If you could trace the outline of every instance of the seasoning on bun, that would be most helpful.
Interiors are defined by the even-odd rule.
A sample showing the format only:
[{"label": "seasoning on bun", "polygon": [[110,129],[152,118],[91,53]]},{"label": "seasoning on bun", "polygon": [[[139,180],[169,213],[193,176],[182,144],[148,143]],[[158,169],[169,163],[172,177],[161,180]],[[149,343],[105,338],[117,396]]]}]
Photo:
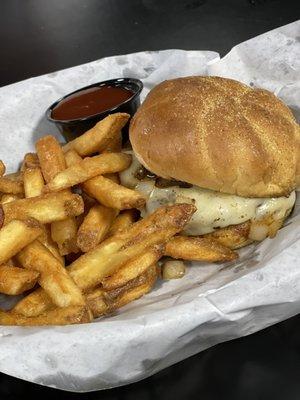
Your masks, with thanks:
[{"label": "seasoning on bun", "polygon": [[[291,111],[274,95],[267,90],[255,89],[234,80],[217,77],[186,77],[163,82],[150,91],[144,102],[133,118],[130,125],[130,140],[137,159],[121,178],[128,185],[147,192],[149,198],[146,208],[149,212],[162,204],[189,201],[194,203],[198,209],[186,230],[187,234],[200,235],[217,233],[218,230],[248,222],[248,238],[241,245],[247,244],[252,240],[261,240],[268,236],[273,236],[290,213],[295,203],[295,188],[300,182],[300,129]],[[153,174],[153,178],[136,179],[139,163]],[[158,187],[160,182],[162,177],[166,187]]]}]

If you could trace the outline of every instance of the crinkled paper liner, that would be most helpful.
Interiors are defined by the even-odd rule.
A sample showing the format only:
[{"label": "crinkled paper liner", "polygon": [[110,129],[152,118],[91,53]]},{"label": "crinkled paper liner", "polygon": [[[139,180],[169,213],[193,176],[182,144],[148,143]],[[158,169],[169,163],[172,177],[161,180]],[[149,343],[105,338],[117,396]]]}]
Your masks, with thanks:
[{"label": "crinkled paper liner", "polygon": [[[274,239],[268,239],[258,245],[252,245],[240,251],[240,260],[222,265],[199,263],[191,263],[185,277],[180,280],[158,282],[153,291],[141,299],[130,304],[108,318],[100,319],[90,324],[59,327],[0,327],[0,370],[7,374],[40,384],[76,392],[90,391],[114,387],[142,379],[168,366],[218,343],[249,334],[297,314],[300,309],[300,224],[299,199],[292,216]],[[90,63],[17,83],[0,89],[0,129],[1,141],[0,156],[12,171],[16,169],[25,152],[32,150],[34,141],[42,135],[52,133],[61,139],[54,126],[44,119],[45,109],[56,99],[76,89],[99,81],[117,77],[135,77],[141,79],[145,85],[142,97],[156,84],[163,80],[186,75],[216,75],[234,78],[251,85],[266,88],[274,92],[288,104],[299,117],[300,81],[300,25],[298,21],[254,38],[235,47],[222,60],[216,52],[172,50],[138,53],[101,59]],[[6,307],[10,305],[7,297],[1,296],[0,307]]]}]

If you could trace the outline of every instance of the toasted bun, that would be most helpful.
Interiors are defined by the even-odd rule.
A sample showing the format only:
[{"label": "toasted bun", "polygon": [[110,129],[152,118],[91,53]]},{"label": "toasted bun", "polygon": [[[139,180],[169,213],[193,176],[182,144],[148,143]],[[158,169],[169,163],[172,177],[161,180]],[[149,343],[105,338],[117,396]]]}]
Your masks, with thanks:
[{"label": "toasted bun", "polygon": [[246,197],[271,197],[287,195],[295,188],[300,176],[300,130],[290,110],[273,94],[265,90],[252,88],[233,80],[217,77],[187,77],[162,82],[151,91],[131,121],[130,130],[130,141],[139,160],[147,169],[164,178],[180,180],[205,188]]}]

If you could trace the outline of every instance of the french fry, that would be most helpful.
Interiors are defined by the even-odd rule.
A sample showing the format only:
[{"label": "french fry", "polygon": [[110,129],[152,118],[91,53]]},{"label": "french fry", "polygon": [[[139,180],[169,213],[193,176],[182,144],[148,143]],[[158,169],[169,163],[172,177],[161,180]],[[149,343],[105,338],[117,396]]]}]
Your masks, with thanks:
[{"label": "french fry", "polygon": [[65,265],[65,261],[63,256],[60,255],[57,244],[52,240],[50,228],[48,225],[43,225],[43,234],[38,237],[37,240],[45,246],[58,260],[63,266]]},{"label": "french fry", "polygon": [[40,285],[50,297],[54,304],[60,307],[67,307],[73,305],[82,305],[85,301],[79,288],[75,284],[62,264],[53,256],[51,252],[38,241],[34,241],[33,243],[21,250],[17,256],[17,259],[24,268],[31,270],[38,271],[40,274],[38,281]]},{"label": "french fry", "polygon": [[121,130],[115,137],[111,139],[109,143],[106,145],[105,149],[103,149],[102,153],[111,153],[118,152],[122,151],[122,135]]},{"label": "french fry", "polygon": [[113,274],[102,281],[103,289],[107,290],[111,290],[122,286],[133,279],[144,273],[150,266],[154,264],[162,257],[164,249],[162,246],[157,246],[152,249],[147,250],[146,252],[122,266]]},{"label": "french fry", "polygon": [[80,249],[84,252],[88,252],[94,248],[104,239],[108,232],[117,213],[117,211],[111,208],[106,207],[101,205],[94,205],[89,211],[80,227],[78,231],[77,238],[77,244]]},{"label": "french fry", "polygon": [[104,292],[102,288],[97,288],[92,291],[86,295],[86,299],[87,305],[91,311],[94,318],[96,318],[104,315],[110,312],[110,307],[105,300],[104,296]]},{"label": "french fry", "polygon": [[222,245],[216,241],[210,238],[193,237],[183,236],[175,236],[166,244],[165,255],[169,256],[176,259],[204,261],[208,262],[229,261],[236,259],[238,257],[237,253],[226,247]]},{"label": "french fry", "polygon": [[[136,278],[128,282],[123,286],[109,291],[105,290],[101,287],[94,288],[85,295],[86,303],[95,318],[108,313],[123,305],[147,292],[151,289],[157,277],[157,268],[155,264],[147,269],[148,270]],[[48,294],[41,288],[39,288],[22,299],[17,303],[13,309],[13,312],[22,315],[29,317],[35,317],[55,308],[55,307]],[[141,289],[137,293],[138,288],[138,286]],[[142,293],[139,296],[138,293]]]},{"label": "french fry", "polygon": [[69,306],[69,307],[53,309],[46,313],[35,317],[26,317],[22,315],[17,314],[13,312],[8,312],[0,311],[0,325],[32,326],[53,325],[63,325],[85,323],[91,322],[92,316],[90,310],[85,306]]},{"label": "french fry", "polygon": [[5,165],[1,159],[0,161],[0,177],[4,175],[6,170]]},{"label": "french fry", "polygon": [[78,252],[78,248],[76,243],[77,233],[77,223],[75,218],[68,218],[61,221],[53,222],[51,225],[51,236],[53,240],[57,243],[60,255],[64,256],[65,255]]},{"label": "french fry", "polygon": [[83,184],[83,188],[86,193],[97,200],[106,207],[115,208],[120,210],[125,209],[138,208],[142,208],[146,201],[145,197],[140,193],[136,191],[117,184],[113,182],[113,181],[102,176],[98,176],[94,178],[87,181]]},{"label": "french fry", "polygon": [[0,177],[0,192],[4,193],[13,194],[22,194],[24,193],[23,182],[21,181],[12,179],[11,176],[7,175],[5,175]]},{"label": "french fry", "polygon": [[104,278],[112,274],[129,260],[137,257],[153,246],[164,243],[177,233],[182,230],[196,209],[193,205],[184,203],[159,208],[154,213],[142,220],[134,224],[127,231],[107,239],[94,249],[80,257],[70,265],[69,272],[72,277],[79,287],[84,290],[97,286]]},{"label": "french fry", "polygon": [[232,225],[225,228],[221,228],[211,233],[202,236],[206,238],[211,238],[217,241],[222,245],[231,249],[237,249],[251,242],[249,235],[251,223],[249,220],[243,223],[236,225]]},{"label": "french fry", "polygon": [[116,310],[137,299],[148,293],[152,288],[156,281],[157,277],[157,269],[155,265],[149,269],[148,272],[146,281],[128,290],[123,292],[116,300],[111,309]]},{"label": "french fry", "polygon": [[14,219],[19,219],[34,218],[44,224],[62,220],[72,216],[76,216],[82,214],[84,210],[84,206],[83,201],[80,195],[74,194],[67,191],[62,191],[58,193],[51,193],[38,197],[18,200],[8,203],[2,205],[4,215],[6,223]]},{"label": "french fry", "polygon": [[23,175],[23,180],[25,196],[27,198],[41,196],[44,185],[44,181],[42,173],[40,169],[41,168],[32,168],[30,169],[28,168],[24,170]]},{"label": "french fry", "polygon": [[72,141],[66,144],[63,148],[64,152],[72,149],[76,151],[80,156],[87,156],[106,149],[114,140],[116,136],[118,136],[121,130],[125,125],[130,117],[130,114],[120,113],[115,113],[106,117],[106,118],[99,122],[91,129]]},{"label": "french fry", "polygon": [[[66,169],[66,161],[61,147],[56,139],[51,136],[45,136],[36,143],[36,147],[41,166],[46,182],[50,182],[57,174]],[[60,221],[54,221],[51,225],[51,231],[52,239],[57,243],[60,255],[65,255],[79,250],[76,245],[77,225],[74,217],[70,217]]]},{"label": "french fry", "polygon": [[102,288],[97,288],[86,295],[87,304],[95,318],[110,313],[136,299],[150,291],[157,278],[157,269],[156,265],[153,265],[144,273],[137,278],[129,282],[123,286],[110,291],[106,291]]},{"label": "french fry", "polygon": [[23,173],[20,171],[18,171],[18,172],[6,174],[5,177],[10,180],[16,182],[23,183]]},{"label": "french fry", "polygon": [[30,289],[34,287],[37,282],[38,277],[39,273],[35,271],[24,270],[23,268],[19,268],[14,266],[4,265],[0,265],[0,292],[9,295],[17,295],[21,294]]},{"label": "french fry", "polygon": [[118,184],[120,183],[119,174],[117,173],[112,173],[110,174],[105,174],[104,177],[105,178],[109,179]]},{"label": "french fry", "polygon": [[9,223],[0,230],[0,265],[6,262],[15,255],[22,249],[30,243],[34,241],[42,232],[40,225],[35,221],[29,219],[24,221],[14,220]]},{"label": "french fry", "polygon": [[18,302],[12,310],[14,313],[29,317],[35,317],[55,308],[56,307],[49,296],[43,288],[39,288],[34,291],[23,298]]},{"label": "french fry", "polygon": [[116,234],[127,229],[138,219],[137,212],[137,211],[133,209],[128,209],[130,210],[125,210],[120,213],[115,219],[108,233],[108,237]]},{"label": "french fry", "polygon": [[1,198],[1,202],[0,202],[2,205],[6,203],[10,203],[9,202],[17,200],[21,198],[20,195],[10,194],[3,194]]},{"label": "french fry", "polygon": [[31,169],[32,168],[39,168],[40,166],[39,160],[37,154],[35,153],[26,153],[24,157],[21,168],[21,172],[24,172],[27,168]]},{"label": "french fry", "polygon": [[68,188],[86,181],[98,175],[109,173],[118,172],[128,168],[131,162],[131,157],[129,154],[121,153],[109,153],[92,157],[88,157],[60,172],[47,184],[45,189],[48,191],[57,191]]},{"label": "french fry", "polygon": [[72,149],[70,149],[63,155],[65,156],[66,166],[69,167],[81,161],[82,161],[82,159],[76,151]]},{"label": "french fry", "polygon": [[66,164],[63,152],[60,145],[56,139],[52,136],[48,135],[48,136],[43,137],[36,142],[36,147],[37,153],[41,168],[44,178],[47,183],[51,181],[58,173],[66,168]]}]

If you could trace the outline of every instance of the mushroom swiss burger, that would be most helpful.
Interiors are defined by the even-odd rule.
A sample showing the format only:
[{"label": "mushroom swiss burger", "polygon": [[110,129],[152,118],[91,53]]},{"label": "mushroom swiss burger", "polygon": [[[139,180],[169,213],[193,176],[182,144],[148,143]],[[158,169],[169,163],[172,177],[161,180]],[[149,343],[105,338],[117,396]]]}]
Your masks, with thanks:
[{"label": "mushroom swiss burger", "polygon": [[131,167],[121,174],[121,183],[146,194],[148,199],[144,212],[146,214],[165,204],[182,203],[194,203],[198,209],[184,232],[190,235],[203,235],[223,237],[224,243],[233,248],[241,247],[255,240],[260,241],[267,237],[273,237],[291,212],[295,202],[295,189],[300,180],[300,132],[299,127],[291,111],[271,92],[260,89],[255,89],[234,80],[217,77],[202,77],[198,76],[174,79],[163,82],[150,91],[144,102],[132,119],[129,132],[134,158]]}]

